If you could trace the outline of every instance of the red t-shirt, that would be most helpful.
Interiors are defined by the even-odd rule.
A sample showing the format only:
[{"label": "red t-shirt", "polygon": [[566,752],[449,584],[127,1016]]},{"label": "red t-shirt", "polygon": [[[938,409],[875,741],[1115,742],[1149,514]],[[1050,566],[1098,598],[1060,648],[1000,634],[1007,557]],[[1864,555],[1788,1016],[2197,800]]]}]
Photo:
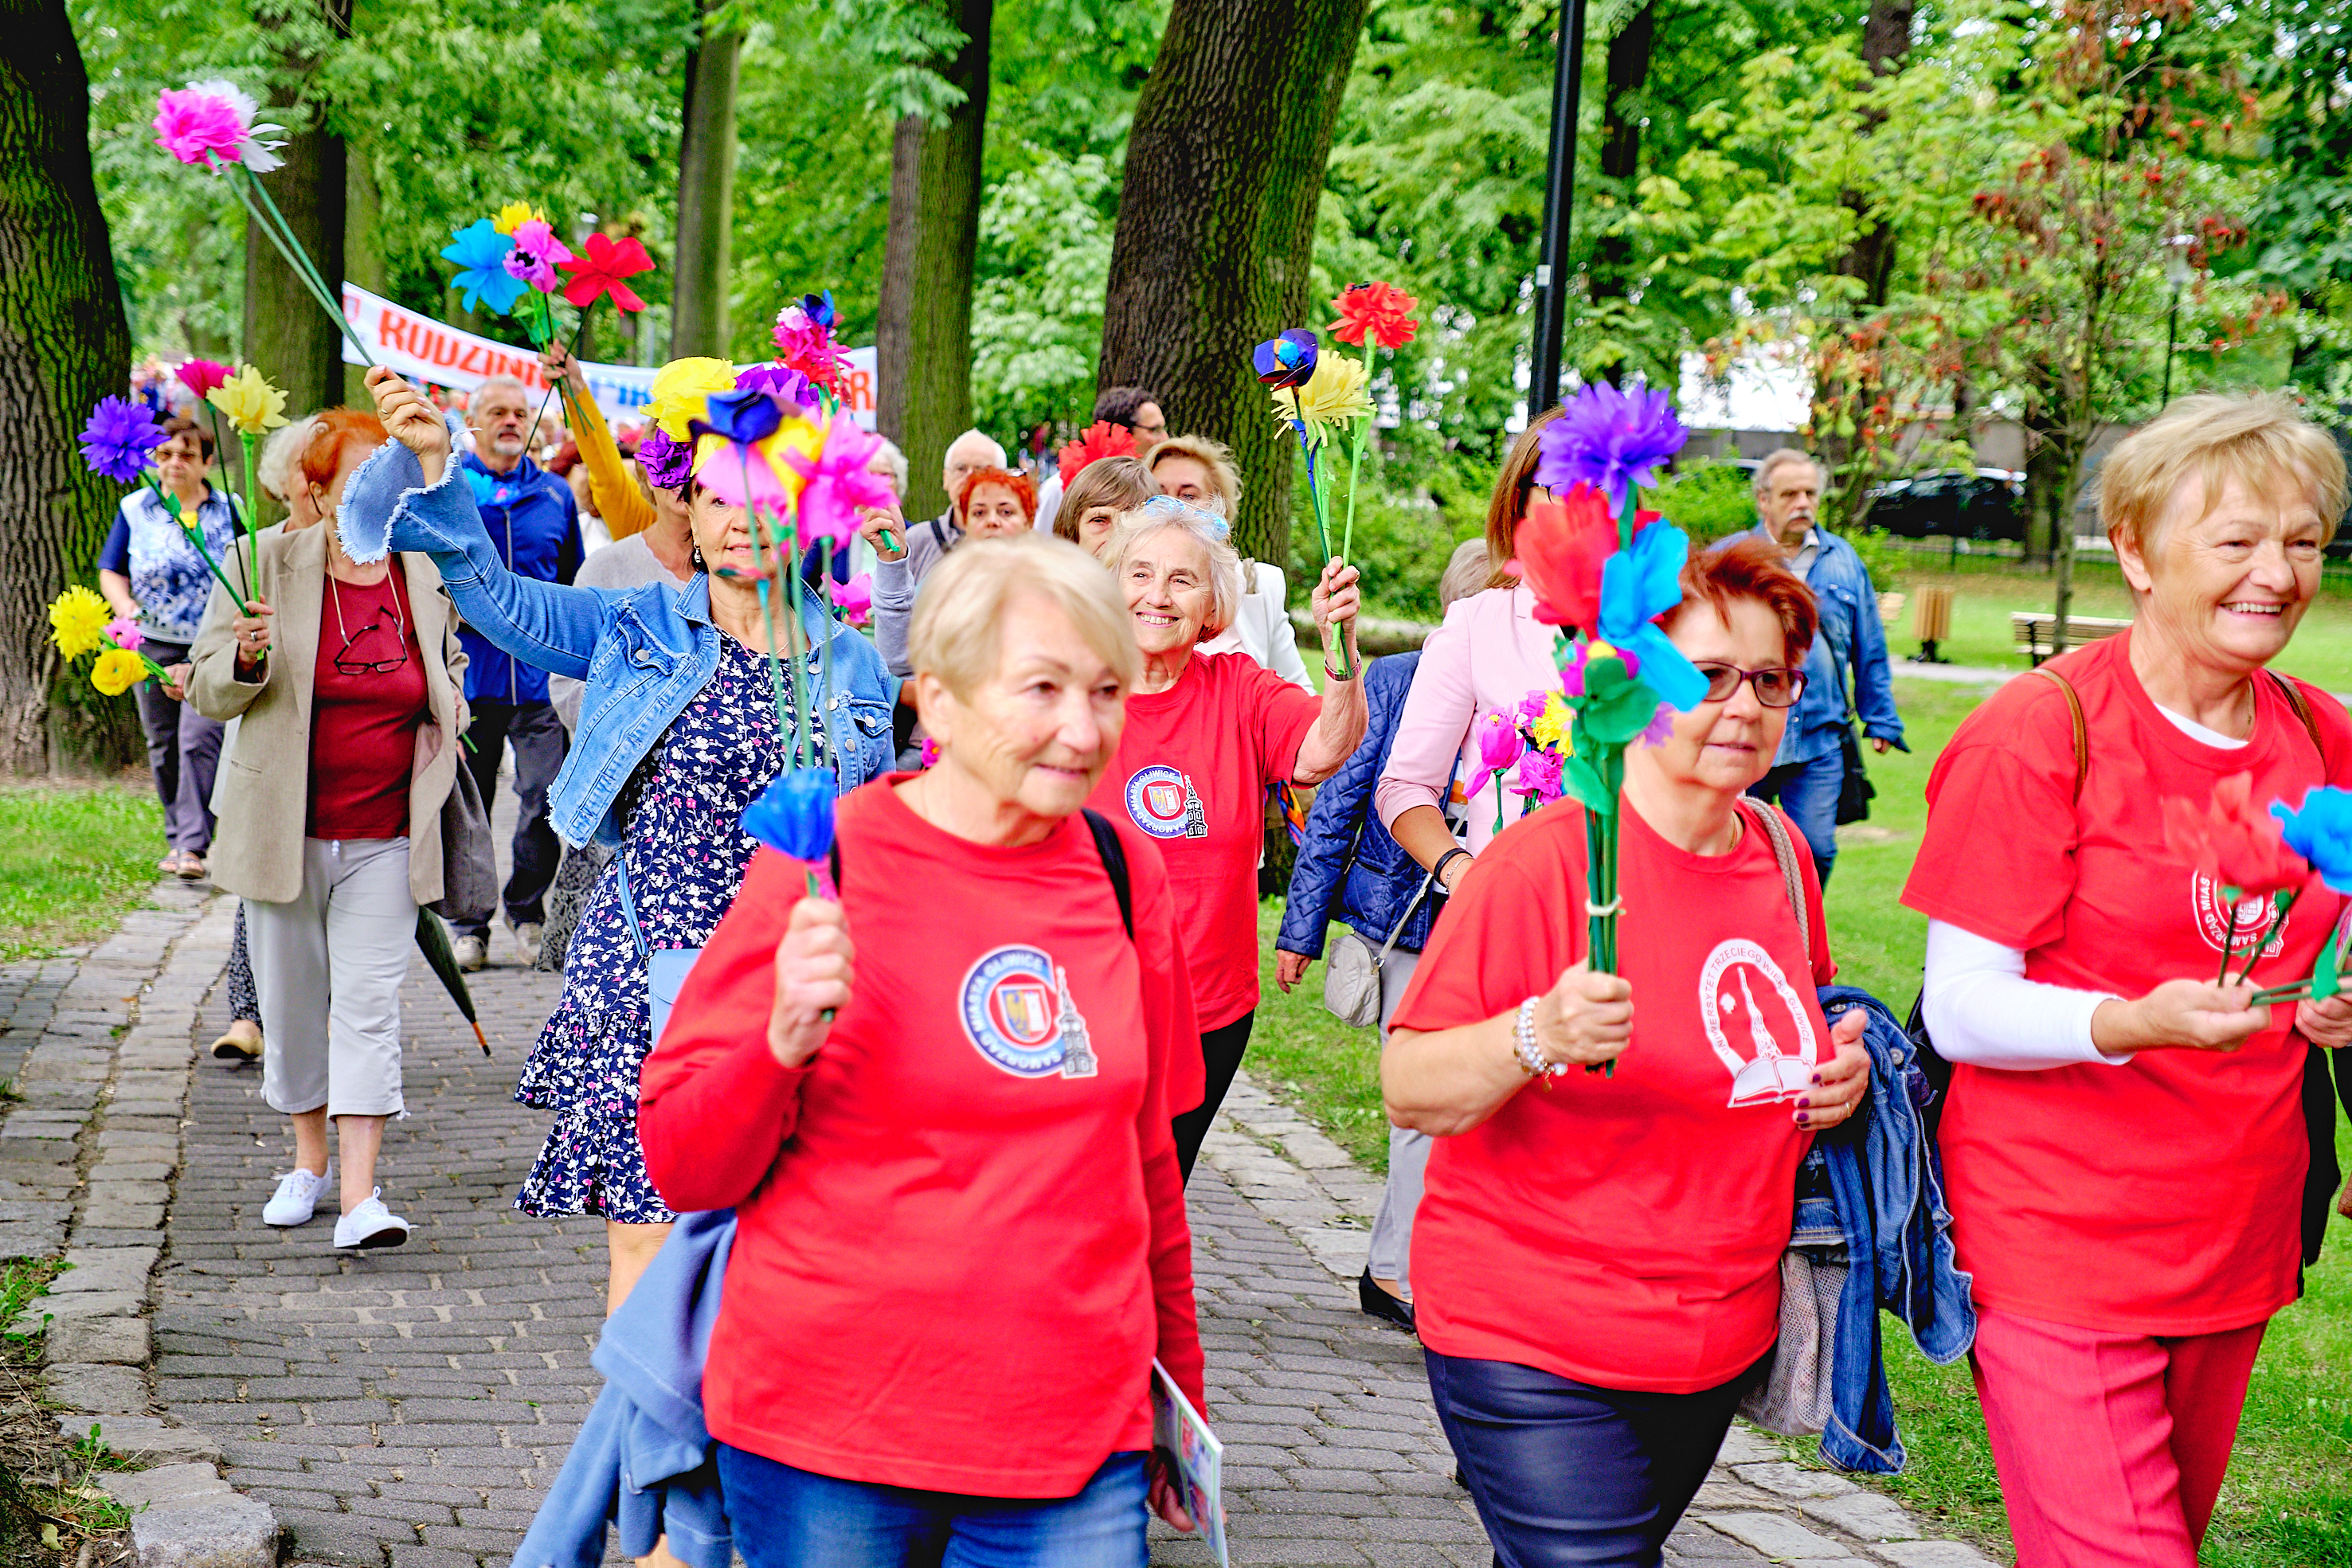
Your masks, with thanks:
[{"label": "red t-shirt", "polygon": [[426,682],[406,594],[399,587],[401,571],[396,559],[383,580],[372,585],[354,585],[326,577],[312,681],[305,837],[335,840],[380,840],[404,837],[410,832],[409,794],[417,727],[429,713]]},{"label": "red t-shirt", "polygon": [[1164,692],[1129,695],[1121,745],[1088,803],[1097,811],[1136,827],[1159,843],[1167,864],[1201,1027],[1205,1031],[1230,1024],[1255,1008],[1259,998],[1256,870],[1264,847],[1265,800],[1269,785],[1290,779],[1300,746],[1320,711],[1320,700],[1237,653],[1194,654],[1175,684]]},{"label": "red t-shirt", "polygon": [[[1546,1091],[1531,1081],[1474,1130],[1433,1140],[1412,1242],[1412,1273],[1422,1340],[1444,1354],[1516,1363],[1609,1388],[1681,1394],[1713,1388],[1746,1372],[1776,1343],[1780,1259],[1791,1237],[1795,1176],[1811,1137],[1794,1125],[1792,1102],[1832,1052],[1814,988],[1833,977],[1817,883],[1802,839],[1790,827],[1803,870],[1812,966],[1769,841],[1750,819],[1730,853],[1702,857],[1670,845],[1628,810],[1620,845],[1620,950],[1634,1008],[1633,1035],[1612,1078],[1571,1070]],[[1436,926],[1391,1027],[1431,1032],[1512,1013],[1527,996],[1547,992],[1587,950],[1585,815],[1570,802],[1538,810],[1509,828],[1475,862]]]},{"label": "red t-shirt", "polygon": [[[2013,1071],[1958,1064],[1939,1134],[1959,1265],[1974,1274],[1976,1299],[2002,1312],[2111,1333],[2183,1334],[2226,1331],[2263,1321],[2295,1297],[2300,1203],[2309,1149],[2299,1102],[2306,1055],[2290,1004],[2273,1009],[2273,1027],[2232,1053],[2159,1049],[2126,1062]],[[2067,654],[2057,663],[2084,706],[2089,760],[2077,805],[2071,719],[2063,694],[2044,678],[2013,679],[1964,721],[1930,774],[1928,825],[1902,902],[1924,914],[2025,953],[2028,980],[2137,998],[2168,978],[2215,978],[2229,914],[2217,887],[2166,851],[2160,802],[2168,795],[2202,802],[2225,777],[2251,771],[2257,809],[2277,797],[2299,805],[2307,786],[2347,779],[2342,762],[2330,770],[2273,679],[2257,676],[2255,728],[2245,749],[2217,748],[2189,737],[2158,711],[2130,666],[2127,632]],[[2254,967],[2258,984],[2307,976],[2344,901],[2314,876],[2303,887],[2280,935]],[[2352,722],[2326,694],[2301,687],[2334,758],[2352,758]],[[2239,942],[2256,934],[2251,904]]]},{"label": "red t-shirt", "polygon": [[899,800],[896,774],[859,788],[839,804],[838,838],[855,963],[852,1000],[806,1067],[782,1069],[766,1046],[776,946],[804,885],[803,866],[763,847],[697,964],[641,1076],[639,1127],[650,1175],[667,1203],[683,1211],[737,1206],[740,1218],[704,1376],[706,1421],[719,1439],[793,1466],[845,1479],[983,1496],[1047,1498],[1073,1496],[1113,1452],[1150,1448],[1149,1369],[1156,1354],[1192,1399],[1202,1398],[1202,1361],[1193,1308],[1190,1240],[1170,1121],[1202,1098],[1200,1051],[1167,876],[1148,838],[1122,831],[1135,911],[1135,941],[1123,929],[1113,886],[1085,821],[1074,815],[1037,845],[978,846],[933,828]]}]

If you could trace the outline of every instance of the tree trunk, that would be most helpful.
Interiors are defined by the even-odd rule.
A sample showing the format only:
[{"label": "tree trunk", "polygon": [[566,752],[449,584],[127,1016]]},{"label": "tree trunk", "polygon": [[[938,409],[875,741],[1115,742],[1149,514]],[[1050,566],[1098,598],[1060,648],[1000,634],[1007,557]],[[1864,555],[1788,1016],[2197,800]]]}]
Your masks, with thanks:
[{"label": "tree trunk", "polygon": [[[131,344],[106,228],[94,184],[89,139],[89,86],[63,0],[0,0],[0,426],[13,434],[0,444],[0,770],[36,774],[48,768],[48,686],[57,671],[44,608],[71,580],[88,580],[121,490],[87,471],[73,439],[97,401],[127,387]],[[120,718],[130,704],[106,705]]]},{"label": "tree trunk", "polygon": [[737,154],[736,106],[743,37],[739,30],[705,31],[687,62],[672,289],[671,356],[729,357],[728,299],[730,270],[732,185]]},{"label": "tree trunk", "polygon": [[2025,462],[2027,535],[2025,544],[2025,562],[2032,566],[2048,567],[2053,560],[2060,531],[2055,522],[2065,507],[2065,482],[2059,433],[2029,415],[2023,421],[2027,444]]},{"label": "tree trunk", "polygon": [[1097,387],[1132,383],[1153,390],[1172,428],[1227,443],[1245,481],[1234,538],[1237,548],[1263,560],[1287,563],[1293,439],[1276,422],[1250,363],[1253,346],[1286,328],[1321,324],[1325,318],[1308,294],[1314,222],[1337,115],[1366,14],[1367,0],[1173,0],[1157,58],[1136,105],[1108,280]]},{"label": "tree trunk", "polygon": [[[1895,260],[1896,234],[1874,209],[1866,193],[1848,189],[1841,200],[1861,221],[1864,227],[1836,269],[1842,274],[1859,279],[1864,285],[1864,304],[1871,308],[1884,307],[1887,299]],[[1915,8],[1914,0],[1873,0],[1864,27],[1861,57],[1875,77],[1885,78],[1900,69],[1908,49]],[[1885,118],[1883,111],[1870,110],[1863,115],[1864,134],[1874,131]]]},{"label": "tree trunk", "polygon": [[[1645,85],[1655,37],[1655,0],[1645,0],[1608,46],[1601,147],[1600,155],[1601,193],[1629,211],[1636,204],[1643,121],[1638,99]],[[1591,295],[1596,300],[1627,298],[1633,282],[1633,248],[1629,235],[1602,232],[1595,238],[1591,265]],[[1626,368],[1622,361],[1606,367],[1603,373],[1613,382],[1621,382]]]},{"label": "tree trunk", "polygon": [[894,130],[891,190],[884,271],[877,308],[877,423],[908,455],[910,480],[905,508],[909,518],[940,515],[948,504],[940,482],[947,445],[971,424],[971,318],[988,93],[993,0],[960,0],[959,24],[966,40],[953,58],[937,64],[941,75],[965,96],[939,125],[917,114],[900,118]]}]

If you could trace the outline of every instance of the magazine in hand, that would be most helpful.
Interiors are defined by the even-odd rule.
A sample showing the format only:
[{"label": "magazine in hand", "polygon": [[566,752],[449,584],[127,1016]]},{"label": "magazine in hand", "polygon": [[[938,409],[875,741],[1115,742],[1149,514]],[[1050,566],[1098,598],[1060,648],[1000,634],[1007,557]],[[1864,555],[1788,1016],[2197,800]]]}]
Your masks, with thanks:
[{"label": "magazine in hand", "polygon": [[1194,1520],[1199,1538],[1210,1547],[1220,1568],[1228,1564],[1221,1481],[1222,1444],[1156,1358],[1152,1367],[1153,1446],[1175,1458],[1182,1503]]}]

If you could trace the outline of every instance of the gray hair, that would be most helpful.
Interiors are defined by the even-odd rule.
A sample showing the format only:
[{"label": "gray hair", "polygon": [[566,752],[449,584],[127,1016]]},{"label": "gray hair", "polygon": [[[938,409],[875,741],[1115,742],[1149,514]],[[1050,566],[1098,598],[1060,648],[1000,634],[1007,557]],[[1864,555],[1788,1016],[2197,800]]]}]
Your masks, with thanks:
[{"label": "gray hair", "polygon": [[1456,546],[1441,577],[1438,588],[1439,607],[1442,614],[1457,600],[1483,591],[1487,584],[1491,572],[1489,549],[1485,538],[1473,538],[1463,541]]},{"label": "gray hair", "polygon": [[1126,609],[1113,582],[1091,556],[1067,541],[1032,531],[968,541],[946,556],[925,579],[912,612],[907,652],[912,672],[932,674],[961,698],[992,677],[1001,666],[1008,608],[1024,596],[1045,600],[1058,608],[1089,647],[1118,674],[1123,687],[1131,689],[1139,676],[1141,658]]},{"label": "gray hair", "polygon": [[897,496],[903,500],[907,493],[909,476],[909,465],[903,451],[894,441],[883,436],[877,453],[887,468]]},{"label": "gray hair", "polygon": [[1209,561],[1210,608],[1201,633],[1202,641],[1215,637],[1233,624],[1246,590],[1241,559],[1229,541],[1230,528],[1225,519],[1168,496],[1156,496],[1120,517],[1106,546],[1103,560],[1114,578],[1123,579],[1129,556],[1143,540],[1167,528],[1186,532],[1202,545]]},{"label": "gray hair", "polygon": [[1759,499],[1768,494],[1771,476],[1776,469],[1792,463],[1803,463],[1814,468],[1819,482],[1825,487],[1828,477],[1827,466],[1805,451],[1791,447],[1781,447],[1769,452],[1760,462],[1756,471],[1752,485],[1753,495]]},{"label": "gray hair", "polygon": [[991,455],[991,465],[1002,470],[1008,467],[1008,457],[1004,447],[993,438],[974,427],[961,434],[949,443],[943,453],[942,465],[957,448],[968,442],[978,442],[983,444]]},{"label": "gray hair", "polygon": [[296,468],[320,416],[315,413],[292,419],[265,439],[255,464],[255,478],[262,489],[283,504],[290,502]]},{"label": "gray hair", "polygon": [[[530,391],[519,378],[507,375],[495,375],[485,379],[468,393],[467,407],[467,423],[470,424],[473,414],[483,395],[494,388],[511,388],[522,394],[525,403],[529,404]],[[527,433],[527,438],[536,432]]]}]

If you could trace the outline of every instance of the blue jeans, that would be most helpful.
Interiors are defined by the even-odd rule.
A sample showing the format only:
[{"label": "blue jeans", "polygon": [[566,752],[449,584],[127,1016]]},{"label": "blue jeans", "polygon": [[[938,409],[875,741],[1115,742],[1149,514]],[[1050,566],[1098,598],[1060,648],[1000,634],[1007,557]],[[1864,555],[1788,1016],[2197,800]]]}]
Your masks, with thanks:
[{"label": "blue jeans", "polygon": [[1076,1497],[1057,1500],[998,1499],[917,1490],[824,1477],[721,1443],[717,1446],[718,1468],[737,1549],[750,1568],[1144,1568],[1147,1562],[1147,1457],[1139,1452],[1113,1453]]},{"label": "blue jeans", "polygon": [[[515,758],[514,788],[518,802],[518,821],[511,845],[510,876],[502,892],[502,903],[509,924],[544,922],[544,898],[561,859],[562,845],[549,821],[548,790],[563,765],[568,750],[567,734],[550,702],[513,704],[486,697],[470,705],[472,722],[467,736],[476,747],[463,758],[474,774],[486,810],[493,805],[499,769],[506,747],[511,744]],[[486,921],[452,924],[456,935],[487,938],[490,925]]]},{"label": "blue jeans", "polygon": [[1455,1357],[1424,1350],[1433,1402],[1502,1568],[1656,1568],[1664,1542],[1707,1475],[1753,1370],[1715,1389],[1685,1395],[1610,1390],[1511,1363]]},{"label": "blue jeans", "polygon": [[1837,852],[1835,815],[1843,779],[1843,754],[1834,747],[1826,756],[1773,768],[1748,792],[1752,797],[1777,803],[1792,819],[1811,850],[1820,883],[1825,890]]}]

